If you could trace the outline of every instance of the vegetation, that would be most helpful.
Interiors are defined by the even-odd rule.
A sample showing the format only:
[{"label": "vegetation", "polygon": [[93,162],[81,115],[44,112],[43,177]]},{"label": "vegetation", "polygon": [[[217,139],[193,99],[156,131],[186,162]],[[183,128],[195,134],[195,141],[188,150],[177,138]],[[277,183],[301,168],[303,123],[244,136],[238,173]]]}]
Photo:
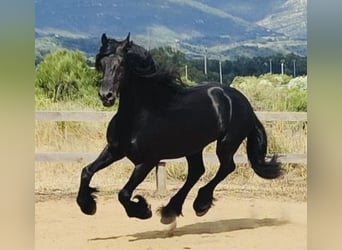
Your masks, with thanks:
[{"label": "vegetation", "polygon": [[[57,49],[56,51],[49,54],[43,60],[37,67],[35,83],[35,96],[37,109],[76,109],[81,110],[86,109],[101,110],[105,109],[97,98],[98,84],[100,75],[94,69],[90,67],[86,57],[79,51],[75,51],[64,49]],[[223,72],[228,73],[229,76],[225,75],[226,79],[234,76],[230,84],[244,93],[252,103],[255,110],[264,111],[307,111],[307,76],[293,77],[286,74],[265,74],[250,76],[242,76],[250,72],[248,70],[240,71],[241,75],[236,76],[231,72],[239,72],[240,67],[248,65],[248,59],[240,59],[240,64],[226,61],[223,65]],[[215,61],[208,61],[208,73],[206,77],[201,70],[202,64],[199,60],[190,60],[186,58],[184,54],[177,50],[168,47],[164,48],[153,49],[151,52],[157,64],[172,65],[178,69],[184,82],[189,85],[193,85],[204,80],[208,80],[217,81],[218,74],[212,71]],[[185,79],[185,65],[188,65],[187,69],[188,75]]]},{"label": "vegetation", "polygon": [[[277,54],[269,57],[255,57],[251,58],[247,57],[240,57],[235,60],[225,60],[221,62],[223,84],[229,85],[236,76],[260,76],[268,73],[281,74],[281,62],[284,62],[283,72],[285,75],[294,76],[301,76],[307,74],[306,57],[301,57],[294,54],[285,55]],[[181,52],[170,47],[153,49],[152,48],[151,52],[156,62],[160,64],[173,65],[183,74],[185,74],[185,64],[188,68],[188,79],[197,82],[208,81],[213,81],[220,82],[219,69],[219,60],[215,59],[211,59],[209,54],[207,60],[207,75],[204,74],[204,58],[196,59],[187,58],[184,53]]]},{"label": "vegetation", "polygon": [[[35,87],[36,110],[107,110],[98,99],[97,92],[99,76],[89,65],[84,55],[80,51],[56,50],[55,52],[48,54],[37,67]],[[236,76],[232,73],[229,77],[233,77],[231,85],[244,93],[251,102],[256,111],[307,111],[307,76],[294,77],[286,74],[266,74],[247,76]],[[99,152],[105,145],[106,122],[50,122],[36,121],[35,144],[37,152],[69,151],[94,152]],[[306,166],[301,166],[290,164],[285,166],[288,173],[285,178],[278,181],[267,182],[256,178],[249,166],[242,163],[224,184],[229,185],[229,189],[245,194],[263,190],[265,197],[278,196],[302,200],[306,200]],[[301,122],[265,122],[269,143],[269,153],[305,153],[307,149],[306,136],[306,126]],[[51,190],[60,190],[61,186],[57,179],[64,183],[69,183],[68,187],[62,192],[75,193],[78,187],[80,170],[84,164],[78,163],[46,163],[36,162],[36,192],[51,192]],[[208,61],[208,74],[206,79],[201,69],[203,61],[198,60],[192,61],[188,59],[181,53],[168,48],[152,50],[156,62],[175,65],[179,69],[183,79],[188,85],[193,85],[202,80],[215,80],[219,75],[211,70],[214,68],[214,61]],[[123,186],[122,179],[127,180],[133,166],[117,162],[115,171],[109,168],[100,172],[94,182],[105,189],[112,190],[113,180]],[[167,172],[169,181],[183,181],[187,173],[184,164],[174,163],[167,165]],[[217,165],[208,165],[206,173],[201,180],[208,181],[216,173]],[[239,67],[234,63],[226,61],[223,65],[225,73],[236,71]],[[239,147],[238,154],[245,153],[245,142]],[[214,152],[215,144],[211,144],[204,151],[209,152]],[[188,64],[188,78],[185,79],[184,64]],[[148,176],[147,180],[154,180],[154,172]],[[229,79],[226,73],[225,79]]]},{"label": "vegetation", "polygon": [[54,101],[58,101],[73,100],[85,97],[88,93],[93,91],[97,84],[99,77],[99,75],[87,65],[86,60],[82,53],[79,51],[73,51],[62,49],[63,50],[58,50],[46,56],[44,60],[39,64],[36,71],[35,88],[37,94],[44,95],[48,98]]},{"label": "vegetation", "polygon": [[255,110],[262,111],[300,111],[307,112],[307,77],[301,77],[293,78],[287,75],[276,75],[266,74],[258,77],[253,76],[243,77],[236,77],[231,85],[239,90],[246,95],[252,104]]}]

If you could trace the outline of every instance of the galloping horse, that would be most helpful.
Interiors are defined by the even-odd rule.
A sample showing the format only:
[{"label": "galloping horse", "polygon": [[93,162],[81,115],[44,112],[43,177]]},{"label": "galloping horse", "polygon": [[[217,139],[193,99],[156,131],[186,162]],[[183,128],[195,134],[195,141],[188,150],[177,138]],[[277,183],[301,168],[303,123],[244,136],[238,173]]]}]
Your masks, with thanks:
[{"label": "galloping horse", "polygon": [[156,66],[150,53],[142,47],[135,44],[130,40],[130,33],[124,40],[120,41],[110,38],[103,34],[101,39],[102,45],[96,57],[96,69],[104,74],[99,92],[99,96],[104,106],[112,106],[119,96],[118,110],[108,125],[107,134],[107,144],[96,160],[83,168],[77,202],[83,212],[90,215],[96,213],[96,205],[94,193],[98,190],[89,186],[92,177],[96,172],[125,157],[129,159],[135,166],[134,170],[126,184],[118,194],[119,200],[125,209],[128,216],[143,219],[151,218],[152,214],[150,206],[143,196],[137,195],[132,199],[133,192],[160,160],[185,157],[188,164],[188,174],[185,183],[173,197],[169,200],[168,204],[160,209],[162,223],[167,224],[174,222],[177,216],[182,215],[182,207],[188,193],[205,171],[202,154],[204,147],[213,141],[217,141],[216,152],[220,165],[217,173],[211,181],[204,186],[200,188],[193,204],[193,208],[198,216],[204,216],[212,205],[214,189],[221,181],[234,171],[235,167],[233,156],[244,139],[247,138],[247,155],[252,168],[258,176],[268,179],[278,178],[282,173],[282,167],[274,154],[270,160],[266,162],[267,140],[265,129],[255,114],[247,98],[236,89],[216,83],[205,83],[192,87],[187,87],[182,84],[176,71],[171,69],[163,69]]}]

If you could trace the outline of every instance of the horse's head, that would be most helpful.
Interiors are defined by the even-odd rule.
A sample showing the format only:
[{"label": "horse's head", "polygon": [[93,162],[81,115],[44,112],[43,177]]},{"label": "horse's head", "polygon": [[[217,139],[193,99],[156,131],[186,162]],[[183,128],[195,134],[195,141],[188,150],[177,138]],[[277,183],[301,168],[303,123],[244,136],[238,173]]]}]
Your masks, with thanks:
[{"label": "horse's head", "polygon": [[103,74],[103,79],[99,91],[99,96],[104,106],[108,107],[114,105],[115,99],[119,93],[120,83],[121,83],[125,73],[124,64],[125,59],[127,50],[130,45],[130,33],[124,41],[119,41],[112,39],[107,38],[106,34],[103,34],[101,40],[102,45],[99,52],[96,56],[96,60],[95,65],[96,69]]},{"label": "horse's head", "polygon": [[155,65],[150,53],[142,47],[135,44],[130,40],[130,32],[123,41],[119,41],[107,38],[106,34],[103,34],[101,40],[102,45],[99,52],[96,56],[95,68],[102,73],[103,77],[99,92],[99,96],[104,106],[108,107],[113,105],[116,97],[118,97],[121,88],[125,78],[129,75],[142,77],[145,75],[151,74],[155,72]]}]

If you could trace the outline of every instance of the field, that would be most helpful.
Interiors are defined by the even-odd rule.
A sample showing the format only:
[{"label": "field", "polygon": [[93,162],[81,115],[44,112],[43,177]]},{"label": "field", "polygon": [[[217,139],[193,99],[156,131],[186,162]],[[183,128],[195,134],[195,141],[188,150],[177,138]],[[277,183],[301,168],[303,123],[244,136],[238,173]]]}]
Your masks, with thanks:
[{"label": "field", "polygon": [[[183,206],[183,217],[177,218],[177,227],[172,231],[170,227],[159,223],[159,217],[155,211],[160,206],[167,203],[172,194],[179,188],[182,182],[178,181],[168,181],[168,192],[162,196],[155,194],[155,182],[147,180],[137,189],[135,193],[143,194],[152,206],[153,216],[150,220],[140,220],[127,217],[123,208],[117,200],[117,193],[127,179],[116,179],[111,175],[107,176],[108,172],[101,173],[94,179],[94,185],[100,187],[97,201],[98,205],[97,214],[93,216],[87,216],[82,214],[75,201],[77,183],[79,172],[64,171],[61,166],[54,174],[45,174],[46,179],[42,179],[40,174],[37,182],[40,192],[37,192],[35,209],[36,215],[35,239],[36,250],[85,249],[103,250],[108,249],[207,249],[211,248],[216,249],[306,249],[307,228],[305,192],[305,181],[298,182],[296,187],[287,187],[283,180],[261,185],[262,180],[257,177],[253,177],[248,181],[238,184],[233,179],[231,184],[225,183],[219,185],[215,193],[217,200],[214,207],[203,217],[197,217],[192,209],[192,203],[199,187],[205,183],[202,181],[196,185],[189,195]],[[124,167],[119,164],[118,168]]]},{"label": "field", "polygon": [[[190,193],[183,207],[183,217],[178,218],[177,227],[173,230],[159,222],[159,217],[156,212],[157,208],[167,203],[169,199],[183,183],[187,173],[183,163],[168,163],[166,167],[167,179],[167,193],[163,195],[156,194],[155,171],[153,171],[137,189],[136,192],[145,196],[151,204],[154,214],[151,219],[142,221],[127,217],[123,208],[117,200],[117,194],[127,180],[133,167],[125,161],[121,161],[97,173],[92,180],[92,186],[99,187],[97,215],[91,216],[82,214],[75,201],[79,183],[80,172],[85,163],[48,163],[36,162],[35,183],[36,202],[35,206],[36,220],[35,234],[37,250],[54,249],[136,249],[207,249],[211,247],[215,249],[306,249],[307,228],[306,213],[306,191],[307,165],[285,164],[286,174],[281,179],[269,181],[264,180],[255,175],[248,164],[239,164],[236,170],[217,187],[215,194],[215,206],[203,217],[197,217],[192,209],[192,203],[199,188],[212,178],[216,171],[218,164],[206,164],[206,172]],[[104,146],[104,133],[106,125],[102,123],[58,123],[36,122],[36,151],[74,151],[97,152]],[[271,151],[306,153],[306,133],[299,124],[289,123],[279,123],[266,125],[269,135]],[[213,152],[215,145],[208,145],[206,152]],[[242,145],[238,152],[244,152],[245,145]]]},{"label": "field", "polygon": [[[86,163],[74,162],[35,162],[35,188],[36,250],[76,249],[210,249],[297,249],[306,249],[307,223],[306,216],[307,188],[307,165],[295,164],[284,164],[285,175],[277,180],[267,181],[256,176],[248,164],[238,164],[237,169],[218,185],[214,195],[217,200],[214,207],[203,217],[196,217],[192,207],[198,189],[210,180],[217,171],[217,164],[206,164],[206,172],[192,190],[183,206],[183,215],[177,219],[177,227],[173,230],[159,222],[159,217],[155,211],[162,205],[166,204],[170,198],[183,184],[187,174],[186,167],[181,163],[168,163],[166,167],[167,179],[167,192],[162,195],[156,193],[155,171],[151,172],[143,183],[137,188],[136,193],[144,195],[151,204],[154,215],[151,219],[142,221],[127,217],[123,208],[117,200],[117,195],[128,179],[133,166],[125,161],[120,161],[94,175],[91,185],[99,188],[97,214],[91,217],[82,214],[75,201],[79,183],[80,173]],[[105,145],[106,122],[52,122],[36,121],[36,152],[99,152]],[[307,152],[307,127],[305,122],[263,122],[268,135],[269,147],[268,153],[297,153],[302,154]],[[46,102],[42,99],[36,99],[38,110],[84,110],[73,103],[62,104]],[[266,93],[264,86],[261,91],[250,91],[255,95],[267,94],[267,96],[280,100],[282,96]],[[216,144],[211,144],[206,147],[205,152],[214,152]],[[245,153],[245,141],[238,150],[239,155]],[[275,109],[279,109],[271,99],[270,104]],[[256,108],[263,108],[255,103]],[[270,100],[263,96],[262,100]]]}]

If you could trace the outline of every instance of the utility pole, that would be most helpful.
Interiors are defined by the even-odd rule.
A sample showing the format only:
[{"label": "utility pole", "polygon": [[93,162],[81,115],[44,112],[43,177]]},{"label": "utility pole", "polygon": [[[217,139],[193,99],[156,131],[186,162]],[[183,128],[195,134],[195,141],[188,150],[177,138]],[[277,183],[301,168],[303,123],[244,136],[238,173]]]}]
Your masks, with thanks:
[{"label": "utility pole", "polygon": [[294,58],[293,63],[293,77],[296,77],[296,61]]},{"label": "utility pole", "polygon": [[272,59],[269,59],[269,64],[270,74],[272,74]]},{"label": "utility pole", "polygon": [[219,61],[219,72],[220,80],[220,84],[222,84],[222,63],[220,58]]},{"label": "utility pole", "polygon": [[186,82],[188,79],[188,67],[189,66],[185,65],[185,76]]},{"label": "utility pole", "polygon": [[204,72],[206,79],[207,77],[207,50],[205,47],[204,58]]},{"label": "utility pole", "polygon": [[283,59],[280,60],[281,64],[281,75],[285,74],[284,73],[284,64],[285,60]]},{"label": "utility pole", "polygon": [[175,39],[174,44],[174,52],[177,52],[179,50],[179,46],[180,40],[179,39]]}]

